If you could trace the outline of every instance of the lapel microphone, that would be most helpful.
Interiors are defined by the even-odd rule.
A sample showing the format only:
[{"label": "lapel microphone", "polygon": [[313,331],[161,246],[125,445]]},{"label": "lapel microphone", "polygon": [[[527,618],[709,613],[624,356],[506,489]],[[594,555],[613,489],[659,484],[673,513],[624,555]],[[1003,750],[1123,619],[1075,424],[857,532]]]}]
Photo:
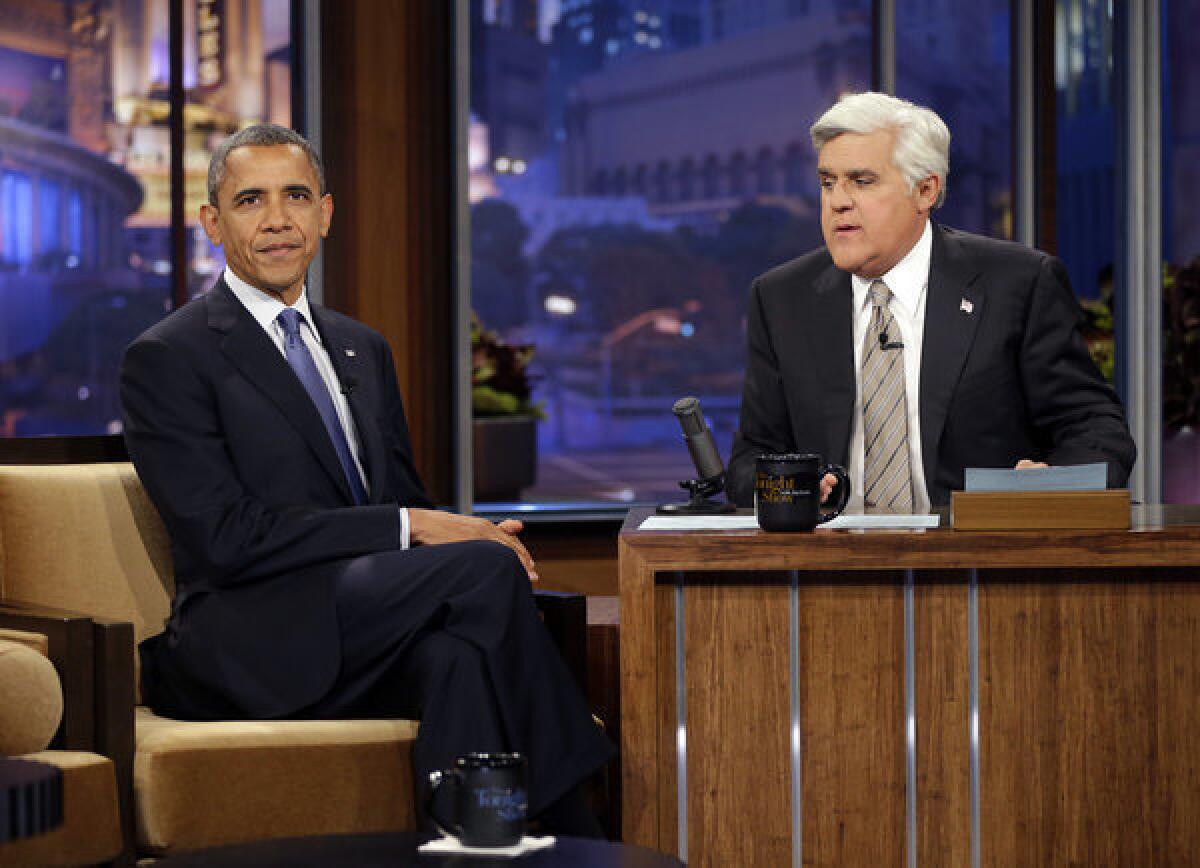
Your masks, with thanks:
[{"label": "lapel microphone", "polygon": [[889,341],[889,337],[887,331],[882,331],[878,337],[881,349],[885,350],[904,349],[904,344],[900,341]]},{"label": "lapel microphone", "polygon": [[347,377],[342,380],[341,393],[347,397],[351,396],[355,390],[358,384],[357,378],[352,377]]}]

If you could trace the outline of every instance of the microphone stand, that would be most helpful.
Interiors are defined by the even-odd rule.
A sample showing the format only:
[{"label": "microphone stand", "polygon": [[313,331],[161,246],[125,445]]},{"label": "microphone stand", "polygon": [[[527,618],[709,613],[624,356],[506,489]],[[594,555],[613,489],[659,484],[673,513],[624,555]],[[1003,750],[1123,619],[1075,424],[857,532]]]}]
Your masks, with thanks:
[{"label": "microphone stand", "polygon": [[659,505],[656,510],[659,515],[708,515],[727,514],[735,511],[735,506],[730,503],[713,500],[710,498],[724,490],[724,472],[715,476],[678,482],[679,486],[689,492],[690,500],[685,503],[672,503]]}]

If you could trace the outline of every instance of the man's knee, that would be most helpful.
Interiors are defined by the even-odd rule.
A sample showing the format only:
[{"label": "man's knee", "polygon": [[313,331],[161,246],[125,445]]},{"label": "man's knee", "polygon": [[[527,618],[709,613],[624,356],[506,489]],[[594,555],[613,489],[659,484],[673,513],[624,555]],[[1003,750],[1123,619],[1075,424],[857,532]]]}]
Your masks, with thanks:
[{"label": "man's knee", "polygon": [[462,601],[468,601],[472,609],[479,607],[490,612],[492,617],[504,619],[503,613],[532,605],[532,592],[528,576],[520,559],[513,550],[503,544],[489,541],[472,541],[458,544],[461,548],[454,581],[456,589],[454,595]]},{"label": "man's knee", "polygon": [[462,543],[463,549],[464,566],[473,574],[492,581],[517,580],[528,581],[523,565],[519,557],[513,549],[501,543],[488,540],[477,540]]},{"label": "man's knee", "polygon": [[489,540],[472,540],[462,544],[468,549],[470,557],[484,563],[494,564],[500,567],[514,568],[520,571],[521,565],[521,560],[512,548],[500,542]]}]

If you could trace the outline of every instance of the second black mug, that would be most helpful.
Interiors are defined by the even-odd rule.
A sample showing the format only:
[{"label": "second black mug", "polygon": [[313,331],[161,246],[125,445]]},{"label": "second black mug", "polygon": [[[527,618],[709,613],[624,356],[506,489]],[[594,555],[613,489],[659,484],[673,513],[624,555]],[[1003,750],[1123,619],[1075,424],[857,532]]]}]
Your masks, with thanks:
[{"label": "second black mug", "polygon": [[[426,810],[438,825],[468,846],[481,847],[504,847],[517,845],[525,833],[527,822],[527,807],[526,759],[519,753],[472,753],[456,758],[453,769],[431,772],[430,789],[426,802]],[[454,816],[443,816],[435,809],[442,786],[452,788],[450,803]]]},{"label": "second black mug", "polygon": [[[808,453],[768,453],[759,455],[756,465],[755,488],[755,513],[759,526],[765,531],[808,531],[840,514],[847,504],[850,494],[850,483],[846,470],[839,465],[823,464],[820,455]],[[826,473],[835,475],[837,482],[832,494],[834,505],[825,511],[821,509],[820,481]]]}]

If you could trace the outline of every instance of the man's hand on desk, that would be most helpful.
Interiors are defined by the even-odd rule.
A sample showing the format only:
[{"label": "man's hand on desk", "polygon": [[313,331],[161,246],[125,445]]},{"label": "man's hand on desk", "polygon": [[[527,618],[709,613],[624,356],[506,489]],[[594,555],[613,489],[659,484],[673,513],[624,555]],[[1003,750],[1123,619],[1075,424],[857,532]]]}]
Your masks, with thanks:
[{"label": "man's hand on desk", "polygon": [[522,522],[510,519],[495,524],[483,518],[433,510],[409,508],[410,541],[427,545],[475,540],[490,540],[508,546],[518,555],[531,581],[537,582],[538,577],[533,559],[517,536],[523,528]]},{"label": "man's hand on desk", "polygon": [[1016,464],[1014,468],[1019,470],[1024,469],[1028,469],[1045,468],[1049,466],[1047,463],[1034,461],[1029,459],[1021,459]]}]

